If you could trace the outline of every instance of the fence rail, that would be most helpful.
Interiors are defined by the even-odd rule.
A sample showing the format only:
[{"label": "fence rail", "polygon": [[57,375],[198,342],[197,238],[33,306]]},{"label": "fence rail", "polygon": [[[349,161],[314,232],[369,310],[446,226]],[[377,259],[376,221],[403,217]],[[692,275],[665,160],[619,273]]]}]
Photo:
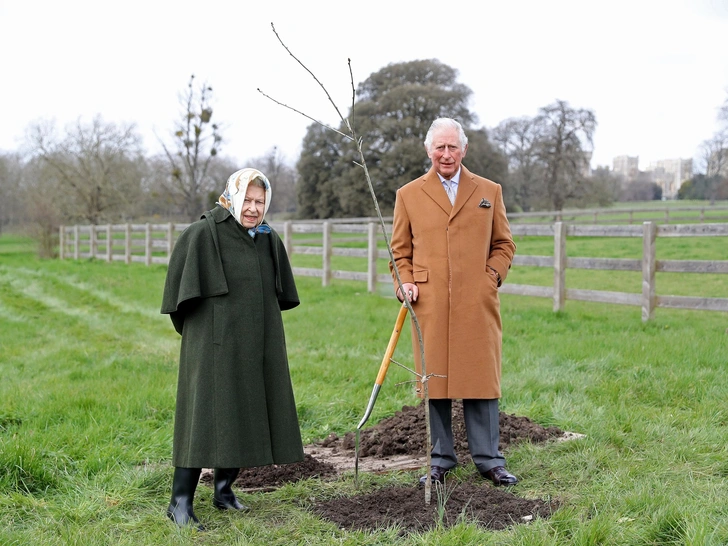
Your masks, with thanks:
[{"label": "fence rail", "polygon": [[713,223],[728,222],[728,205],[707,205],[706,206],[662,207],[657,207],[653,209],[642,208],[638,209],[624,208],[616,208],[584,209],[560,211],[544,211],[513,213],[508,214],[509,220],[513,223],[536,223],[540,220],[547,223],[552,223],[562,221],[581,224],[589,223],[594,224],[641,224],[646,221],[661,224],[678,223],[682,222],[691,223]]},{"label": "fence rail", "polygon": [[[656,272],[705,273],[728,274],[728,260],[656,260],[656,238],[661,237],[728,237],[728,223],[674,224],[657,225],[653,222],[645,222],[641,225],[591,225],[557,222],[552,224],[511,223],[512,233],[517,236],[546,236],[554,239],[554,256],[515,255],[513,265],[552,268],[554,272],[553,286],[538,286],[506,283],[500,289],[500,293],[552,298],[554,311],[563,310],[566,300],[574,300],[640,306],[642,310],[642,321],[653,319],[656,307],[720,311],[728,312],[728,298],[714,298],[656,295]],[[377,274],[377,260],[389,260],[388,251],[377,247],[383,238],[380,224],[366,219],[350,219],[348,223],[340,221],[272,222],[273,227],[281,234],[288,254],[321,255],[321,268],[293,267],[294,275],[320,277],[324,286],[328,286],[333,278],[366,282],[369,292],[375,292],[378,283],[391,283],[390,274]],[[188,224],[128,224],[97,226],[62,226],[60,230],[60,259],[92,258],[129,263],[167,264],[176,240]],[[566,269],[642,271],[642,294],[566,288]],[[566,237],[629,237],[642,238],[642,259],[567,257]],[[335,270],[331,267],[332,255],[367,259],[367,272]],[[365,249],[342,246],[350,243],[366,244]],[[309,234],[317,236],[303,240],[299,234]],[[387,233],[391,233],[391,224],[386,224]]]},{"label": "fence rail", "polygon": [[[683,223],[719,223],[728,222],[728,205],[722,204],[694,206],[669,206],[650,208],[616,208],[576,209],[557,211],[511,212],[506,215],[511,223],[550,224],[560,221],[564,221],[573,224],[641,225],[644,221],[650,221],[658,224]],[[353,218],[318,220],[296,220],[297,224],[320,224],[325,221],[336,224],[365,224],[371,222],[379,223],[378,217]],[[391,224],[393,217],[384,217],[385,223]]]},{"label": "fence rail", "polygon": [[[660,295],[656,294],[655,273],[660,272],[707,273],[728,274],[728,260],[656,260],[656,237],[694,237],[717,236],[728,237],[728,224],[657,225],[647,221],[641,226],[602,226],[568,225],[560,221],[550,226],[511,225],[513,235],[531,235],[554,236],[554,256],[514,256],[513,265],[552,267],[554,271],[554,283],[553,287],[523,285],[507,283],[499,289],[503,293],[553,298],[553,311],[563,310],[566,299],[641,306],[643,322],[652,319],[656,307],[720,311],[728,312],[728,298],[712,298]],[[577,289],[567,289],[565,277],[567,268],[580,269],[642,271],[642,294],[631,293]],[[577,237],[641,237],[643,242],[643,259],[595,258],[568,257],[566,251],[566,236]]]}]

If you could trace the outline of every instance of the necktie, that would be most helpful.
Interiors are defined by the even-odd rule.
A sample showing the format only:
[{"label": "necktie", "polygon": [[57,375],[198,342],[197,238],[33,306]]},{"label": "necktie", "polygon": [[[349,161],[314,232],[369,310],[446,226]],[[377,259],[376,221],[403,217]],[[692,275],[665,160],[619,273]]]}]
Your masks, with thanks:
[{"label": "necktie", "polygon": [[451,203],[452,204],[454,205],[455,197],[455,190],[452,184],[452,180],[446,180],[444,181],[446,189],[446,192]]}]

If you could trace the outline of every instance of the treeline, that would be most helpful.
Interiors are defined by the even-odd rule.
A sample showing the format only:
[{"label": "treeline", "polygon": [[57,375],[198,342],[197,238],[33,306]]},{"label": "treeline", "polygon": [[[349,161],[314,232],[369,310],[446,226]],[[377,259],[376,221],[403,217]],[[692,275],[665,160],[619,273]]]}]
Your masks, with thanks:
[{"label": "treeline", "polygon": [[[513,212],[540,209],[560,210],[566,206],[607,205],[619,197],[618,181],[605,169],[592,176],[589,169],[596,118],[592,110],[572,108],[566,101],[558,101],[541,109],[535,117],[506,120],[491,131],[478,126],[477,116],[467,107],[473,91],[457,81],[457,70],[436,60],[421,60],[390,65],[373,74],[358,87],[352,113],[380,207],[385,214],[393,210],[396,189],[423,173],[430,167],[423,143],[429,124],[438,117],[451,117],[461,121],[469,140],[469,147],[463,162],[470,170],[502,184],[507,208]],[[313,123],[308,129],[297,166],[299,215],[312,218],[344,216],[370,216],[375,213],[362,170],[355,166],[355,144],[337,133]],[[343,124],[338,130],[347,133]]]},{"label": "treeline", "polygon": [[[193,221],[214,205],[229,175],[241,167],[239,163],[221,154],[224,140],[211,106],[213,88],[205,83],[197,84],[193,75],[179,97],[180,111],[178,119],[171,121],[168,137],[159,139],[163,152],[157,155],[147,155],[141,145],[142,139],[135,125],[106,122],[100,115],[88,122],[79,121],[60,130],[51,121],[41,121],[29,125],[22,150],[15,153],[0,154],[0,230],[10,225],[27,227],[41,242],[41,253],[49,255],[54,251],[54,239],[61,224],[87,223],[92,224],[155,220]],[[276,180],[276,198],[271,205],[271,212],[296,212],[295,170],[284,163],[275,147],[266,156],[247,159],[246,165],[258,168]]]},{"label": "treeline", "polygon": [[[590,169],[594,134],[597,125],[596,114],[589,109],[575,108],[560,99],[539,109],[536,115],[507,119],[491,130],[478,126],[477,116],[467,107],[473,91],[457,81],[457,70],[436,60],[422,60],[388,65],[357,86],[355,106],[348,114],[362,143],[364,154],[380,207],[384,213],[391,213],[397,188],[425,172],[430,166],[422,145],[429,125],[437,117],[445,116],[457,119],[463,124],[469,139],[469,148],[463,163],[472,171],[492,179],[502,185],[508,211],[559,210],[569,207],[607,206],[616,201],[660,200],[663,195],[661,186],[648,179],[627,180],[615,174],[606,166]],[[358,158],[353,142],[336,132],[312,123],[306,134],[297,166],[297,200],[299,217],[310,218],[373,216],[374,210],[362,170],[354,164]],[[716,137],[710,142],[707,165],[715,170],[716,152],[728,162],[728,141]],[[697,199],[713,198],[703,192],[704,183],[687,184],[693,190],[684,198]],[[724,174],[713,180],[713,189],[726,181]],[[343,124],[337,129],[344,134],[348,133]],[[728,100],[722,111],[728,111]]]},{"label": "treeline", "polygon": [[681,186],[678,192],[678,199],[698,199],[714,201],[728,199],[728,97],[719,110],[717,117],[719,127],[712,137],[704,141],[700,147],[701,161],[703,165],[703,173],[697,174]]},{"label": "treeline", "polygon": [[[423,143],[430,121],[445,115],[461,121],[470,142],[464,164],[472,171],[501,183],[508,211],[559,210],[568,207],[606,206],[616,201],[661,199],[661,187],[648,181],[627,182],[615,176],[608,167],[589,169],[597,120],[594,112],[558,100],[539,109],[534,116],[508,119],[490,129],[482,127],[468,105],[473,92],[459,80],[456,69],[433,59],[389,64],[358,85],[354,105],[348,115],[360,141],[382,213],[392,212],[396,190],[430,168]],[[212,106],[212,87],[192,77],[179,97],[180,115],[170,122],[169,135],[159,139],[164,153],[147,156],[135,125],[106,122],[101,116],[60,129],[50,122],[40,121],[29,126],[24,146],[19,152],[0,154],[0,229],[10,224],[29,225],[50,250],[59,224],[141,221],[156,219],[191,221],[214,204],[227,177],[241,165],[224,155],[224,136]],[[270,215],[304,218],[374,216],[372,200],[353,143],[341,134],[315,123],[308,126],[295,166],[287,164],[274,146],[264,157],[246,159],[245,164],[265,172],[276,188]],[[728,140],[728,101],[721,111],[724,128],[704,144],[707,172],[683,184],[678,197],[693,199],[728,199],[726,175]]]}]

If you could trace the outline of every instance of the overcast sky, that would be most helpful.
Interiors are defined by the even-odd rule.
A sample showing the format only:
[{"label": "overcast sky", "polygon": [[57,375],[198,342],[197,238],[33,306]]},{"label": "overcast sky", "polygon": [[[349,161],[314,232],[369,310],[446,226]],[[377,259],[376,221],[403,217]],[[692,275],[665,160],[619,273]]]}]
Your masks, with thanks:
[{"label": "overcast sky", "polygon": [[717,131],[716,112],[728,96],[728,0],[481,0],[441,1],[371,0],[367,2],[280,0],[251,1],[128,0],[121,2],[70,0],[0,0],[0,50],[2,54],[0,93],[0,151],[20,150],[27,126],[39,120],[54,119],[59,128],[76,120],[88,121],[99,113],[105,121],[136,123],[149,153],[159,149],[157,135],[167,139],[179,111],[178,97],[192,73],[214,87],[214,118],[225,126],[223,153],[242,163],[277,146],[291,163],[298,155],[309,120],[264,98],[256,88],[328,124],[338,124],[338,117],[319,86],[280,45],[271,29],[272,22],[286,45],[319,77],[344,115],[352,102],[347,57],[351,59],[355,85],[390,63],[435,58],[459,71],[459,81],[473,90],[471,109],[478,115],[479,125],[490,129],[509,117],[536,116],[539,108],[560,99],[574,107],[594,110],[597,120],[592,165],[610,165],[616,155],[640,156],[640,168],[659,159],[695,157],[701,142]]}]

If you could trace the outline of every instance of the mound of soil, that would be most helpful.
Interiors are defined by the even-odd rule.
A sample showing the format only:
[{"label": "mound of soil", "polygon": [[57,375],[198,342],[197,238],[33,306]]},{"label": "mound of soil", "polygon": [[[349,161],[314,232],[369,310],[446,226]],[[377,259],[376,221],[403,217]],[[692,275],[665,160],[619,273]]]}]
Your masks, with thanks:
[{"label": "mound of soil", "polygon": [[556,508],[556,504],[538,500],[523,499],[508,492],[484,484],[459,483],[433,488],[430,505],[424,504],[424,489],[415,487],[389,487],[370,493],[347,498],[338,498],[317,504],[312,510],[322,517],[337,524],[341,528],[351,530],[374,530],[386,527],[398,526],[403,532],[422,532],[433,529],[438,525],[449,527],[464,519],[487,529],[500,530],[518,523],[525,523],[536,517],[548,517]]},{"label": "mound of soil", "polygon": [[[234,486],[245,491],[271,490],[279,487],[287,483],[294,483],[303,479],[335,477],[338,473],[336,469],[332,464],[317,459],[306,453],[302,462],[280,465],[272,465],[242,469],[234,482]],[[213,479],[213,472],[207,471],[201,475],[201,482],[211,484]]]},{"label": "mound of soil", "polygon": [[[360,440],[359,457],[386,457],[396,455],[405,455],[420,456],[426,454],[427,445],[426,430],[424,424],[424,403],[417,406],[405,406],[393,416],[382,420],[376,426],[360,430]],[[501,451],[505,451],[510,445],[520,441],[528,441],[539,443],[562,436],[565,432],[557,427],[544,428],[526,417],[511,415],[501,412],[499,416],[500,439],[499,446]],[[455,400],[452,406],[452,429],[456,453],[461,464],[467,464],[471,459],[468,451],[462,401]],[[355,432],[350,432],[342,439],[333,433],[323,441],[320,445],[353,452],[355,448]]]},{"label": "mound of soil", "polygon": [[242,487],[249,488],[278,487],[286,483],[293,483],[303,479],[332,477],[338,475],[334,466],[326,462],[318,460],[309,455],[305,455],[304,461],[285,465],[274,465],[256,468],[242,469],[235,483]]},{"label": "mound of soil", "polygon": [[[497,530],[538,517],[548,517],[556,507],[556,502],[522,498],[512,493],[513,489],[497,489],[475,472],[461,481],[447,480],[445,489],[434,486],[430,505],[424,504],[424,490],[417,487],[387,487],[373,492],[316,503],[311,508],[315,513],[345,529],[375,530],[396,525],[404,532],[429,530],[439,525],[447,527],[464,518],[489,529]],[[360,457],[379,461],[402,455],[412,457],[415,462],[426,453],[427,446],[423,403],[416,406],[405,406],[392,417],[384,419],[376,425],[360,431]],[[236,488],[250,492],[272,490],[284,484],[314,477],[329,479],[335,478],[339,471],[328,461],[306,454],[303,462],[284,465],[274,465],[241,470],[234,484]],[[564,432],[556,427],[545,428],[524,417],[500,413],[500,448],[503,452],[511,445],[520,441],[542,442],[564,436]],[[461,464],[467,464],[471,459],[468,453],[462,406],[461,401],[454,401],[452,425],[456,451]],[[343,453],[353,461],[355,438],[354,433],[347,433],[343,439],[333,434],[317,444],[329,453]],[[203,473],[202,482],[212,482],[212,472]],[[438,510],[438,495],[444,508],[442,515]]]}]

